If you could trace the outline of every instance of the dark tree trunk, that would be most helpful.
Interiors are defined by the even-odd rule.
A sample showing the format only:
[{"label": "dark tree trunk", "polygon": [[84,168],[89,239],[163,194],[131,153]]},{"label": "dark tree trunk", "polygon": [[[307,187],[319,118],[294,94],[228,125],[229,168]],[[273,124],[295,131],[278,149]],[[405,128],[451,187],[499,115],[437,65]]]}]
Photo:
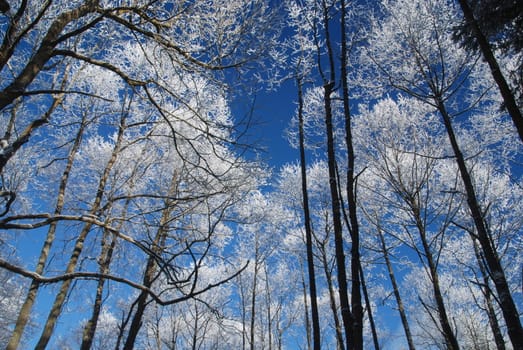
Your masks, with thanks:
[{"label": "dark tree trunk", "polygon": [[410,205],[416,221],[416,225],[419,233],[423,248],[423,254],[427,260],[427,264],[429,268],[430,276],[440,324],[441,328],[441,332],[445,340],[447,350],[459,350],[459,344],[450,324],[446,310],[443,296],[441,292],[439,281],[439,275],[437,269],[437,265],[433,257],[427,238],[425,225],[423,224],[419,207],[413,200],[409,205]]},{"label": "dark tree trunk", "polygon": [[341,216],[340,201],[338,190],[336,165],[333,130],[331,103],[331,98],[333,82],[324,85],[325,122],[326,124],[329,179],[333,222],[335,249],[335,254],[337,269],[337,277],[342,319],[344,328],[346,345],[347,350],[352,349],[354,336],[353,331],[353,321],[351,313],[348,295],[348,287],[345,260],[344,243]]},{"label": "dark tree trunk", "polygon": [[387,268],[390,280],[393,288],[393,292],[398,306],[398,310],[408,344],[409,350],[415,350],[415,348],[411,333],[402,299],[399,290],[396,280],[394,272],[390,259],[388,249],[384,238],[380,228],[378,226],[378,233],[383,254]]},{"label": "dark tree trunk", "polygon": [[302,83],[300,79],[298,79],[298,103],[299,133],[300,155],[300,161],[302,185],[303,206],[304,214],[304,220],[306,239],[307,263],[309,282],[309,290],[311,302],[311,315],[313,334],[313,350],[320,350],[321,345],[318,308],[315,275],[312,239],[312,230],[310,217],[307,180],[306,168],[305,147],[303,125],[303,104]]},{"label": "dark tree trunk", "polygon": [[355,158],[353,144],[351,120],[351,115],[349,103],[349,92],[347,72],[348,62],[348,57],[346,27],[346,15],[345,0],[341,0],[341,7],[341,78],[344,116],[345,122],[345,138],[347,150],[347,160],[348,164],[346,188],[348,204],[349,218],[350,225],[349,230],[351,238],[351,298],[352,320],[351,328],[353,333],[349,341],[349,349],[358,350],[363,349],[363,310],[361,298],[361,285],[360,276],[363,278],[360,255],[360,239],[359,224],[357,214],[356,191],[356,180],[354,172]]},{"label": "dark tree trunk", "polygon": [[[149,289],[157,278],[157,270],[156,255],[158,255],[164,250],[166,237],[168,232],[166,226],[170,221],[173,208],[172,208],[174,200],[166,200],[159,226],[151,246],[152,254],[148,256],[142,284]],[[142,291],[135,302],[136,310],[131,322],[123,350],[133,350],[138,334],[143,322],[143,316],[148,303],[148,294],[146,291]],[[172,177],[168,195],[170,197],[174,197],[178,187],[176,172]]]},{"label": "dark tree trunk", "polygon": [[491,243],[490,236],[485,223],[475,191],[470,174],[466,166],[465,159],[457,142],[452,125],[451,118],[446,109],[443,101],[440,96],[436,101],[438,108],[443,120],[456,160],[465,190],[468,204],[476,230],[476,234],[482,250],[490,276],[496,288],[498,298],[507,328],[508,333],[514,349],[523,350],[523,332],[518,312],[510,291],[503,268],[495,250]]},{"label": "dark tree trunk", "polygon": [[320,247],[321,256],[321,260],[328,288],[330,305],[333,316],[335,330],[336,334],[337,344],[337,350],[344,350],[345,348],[343,336],[343,331],[338,315],[338,311],[336,302],[335,289],[333,283],[332,271],[327,257],[326,239],[324,242],[319,243]]},{"label": "dark tree trunk", "polygon": [[312,348],[311,329],[309,311],[308,299],[307,290],[307,286],[305,274],[303,270],[303,266],[300,258],[300,264],[302,291],[303,295],[304,309],[304,321],[306,333],[307,349],[307,350],[311,350]]},{"label": "dark tree trunk", "polygon": [[367,288],[366,285],[363,270],[360,270],[361,276],[361,284],[364,297],[366,305],[366,309],[368,314],[371,331],[375,350],[379,350],[380,348],[379,341],[373,315]]},{"label": "dark tree trunk", "polygon": [[492,301],[492,292],[490,288],[489,283],[488,273],[484,265],[484,259],[480,251],[476,240],[473,238],[473,245],[475,254],[481,274],[483,286],[483,293],[485,298],[485,302],[487,306],[487,312],[490,326],[493,333],[496,345],[497,350],[505,350],[506,348],[502,333],[499,324]]},{"label": "dark tree trunk", "polygon": [[473,35],[485,60],[489,66],[494,79],[498,87],[504,101],[505,106],[510,115],[519,135],[521,141],[523,142],[523,117],[521,112],[517,105],[516,100],[501,70],[487,39],[483,33],[474,17],[472,10],[466,0],[458,0],[467,23],[471,27]]}]

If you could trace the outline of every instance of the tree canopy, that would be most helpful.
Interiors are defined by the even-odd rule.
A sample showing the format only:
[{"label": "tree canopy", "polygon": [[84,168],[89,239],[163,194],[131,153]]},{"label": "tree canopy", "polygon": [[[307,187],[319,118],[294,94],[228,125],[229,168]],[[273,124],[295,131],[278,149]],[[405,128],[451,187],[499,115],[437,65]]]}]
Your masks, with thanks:
[{"label": "tree canopy", "polygon": [[[523,346],[522,313],[523,219],[523,144],[518,124],[505,95],[520,98],[523,14],[521,1],[439,0],[384,0],[377,2],[338,0],[143,1],[63,0],[0,0],[0,346],[9,349],[303,349],[519,349]],[[284,136],[290,147],[279,151],[285,162],[276,166],[262,148]],[[507,85],[503,91],[496,67]]]}]

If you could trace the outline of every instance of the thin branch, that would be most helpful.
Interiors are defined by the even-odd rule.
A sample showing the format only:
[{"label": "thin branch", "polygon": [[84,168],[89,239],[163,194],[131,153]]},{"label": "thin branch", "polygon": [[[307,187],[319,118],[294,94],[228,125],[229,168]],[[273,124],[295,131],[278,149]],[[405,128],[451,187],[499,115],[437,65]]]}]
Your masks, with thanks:
[{"label": "thin branch", "polygon": [[91,280],[106,279],[125,284],[131,287],[147,293],[158,304],[163,306],[175,304],[195,297],[230,281],[235,278],[246,269],[249,263],[248,262],[240,269],[230,276],[215,283],[210,283],[205,287],[196,291],[193,290],[189,293],[177,298],[163,300],[153,291],[149,288],[125,278],[109,274],[90,272],[80,272],[66,273],[61,275],[50,277],[46,277],[36,273],[27,270],[21,267],[10,263],[0,258],[0,267],[33,280],[42,284],[52,284],[74,279]]}]

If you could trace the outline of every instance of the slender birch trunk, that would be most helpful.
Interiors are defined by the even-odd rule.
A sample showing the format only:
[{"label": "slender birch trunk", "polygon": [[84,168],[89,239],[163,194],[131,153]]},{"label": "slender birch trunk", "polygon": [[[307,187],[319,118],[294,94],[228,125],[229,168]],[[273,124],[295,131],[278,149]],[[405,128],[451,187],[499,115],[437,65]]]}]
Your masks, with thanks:
[{"label": "slender birch trunk", "polygon": [[[73,280],[70,279],[63,282],[53,304],[42,333],[35,348],[39,350],[45,349],[53,333],[57,321],[59,317],[71,284]],[[121,147],[125,126],[125,113],[121,119],[116,142],[109,160],[100,179],[94,201],[88,215],[97,215],[99,210],[107,182],[113,166],[115,163]],[[76,239],[73,252],[69,260],[65,273],[74,273],[81,253],[83,249],[85,240],[92,227],[93,223],[86,223]]]},{"label": "slender birch trunk", "polygon": [[[28,293],[19,313],[16,324],[8,344],[5,350],[16,350],[19,346],[24,330],[30,317],[32,308],[34,304],[40,285],[38,281],[32,280]],[[63,209],[65,194],[70,174],[74,161],[76,155],[78,151],[85,128],[86,119],[86,115],[84,115],[72,146],[67,157],[67,162],[61,177],[59,187],[56,205],[54,212],[55,215],[60,215]],[[55,238],[57,222],[52,222],[49,227],[35,270],[35,273],[42,275],[53,243]]]}]

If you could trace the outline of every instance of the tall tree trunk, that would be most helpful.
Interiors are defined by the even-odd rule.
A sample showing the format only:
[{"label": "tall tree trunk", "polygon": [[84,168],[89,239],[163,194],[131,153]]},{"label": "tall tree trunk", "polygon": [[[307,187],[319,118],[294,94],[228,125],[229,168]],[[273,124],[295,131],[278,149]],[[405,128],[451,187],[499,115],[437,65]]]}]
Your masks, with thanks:
[{"label": "tall tree trunk", "polygon": [[327,137],[327,148],[329,179],[334,235],[336,266],[337,264],[337,275],[339,299],[340,299],[341,313],[345,335],[346,349],[352,350],[354,334],[353,333],[353,322],[348,295],[348,287],[345,260],[344,243],[340,207],[340,200],[338,191],[337,176],[337,168],[334,147],[334,139],[331,104],[331,95],[334,84],[330,82],[324,85],[325,120]]},{"label": "tall tree trunk", "polygon": [[267,310],[267,321],[268,331],[267,329],[268,337],[268,350],[273,350],[272,329],[273,328],[272,323],[271,298],[271,294],[269,280],[269,276],[266,263],[264,263],[263,268],[264,266],[265,286]]},{"label": "tall tree trunk", "polygon": [[199,347],[197,347],[198,339],[197,335],[198,335],[199,322],[198,307],[199,306],[195,305],[195,313],[193,329],[192,341],[192,345],[191,350],[195,350]]},{"label": "tall tree trunk", "polygon": [[393,268],[390,259],[388,249],[386,245],[385,239],[382,232],[380,228],[377,229],[382,251],[384,257],[388,272],[391,283],[393,288],[393,292],[398,306],[398,310],[407,341],[408,346],[410,350],[415,350],[415,348],[413,340],[405,310],[403,303],[396,280]]},{"label": "tall tree trunk", "polygon": [[242,309],[241,309],[242,331],[242,350],[246,350],[247,346],[247,322],[246,317],[247,319],[247,306],[246,302],[247,298],[246,293],[244,286],[242,282],[242,275],[240,274],[238,278],[239,278],[240,288],[240,298]]},{"label": "tall tree trunk", "polygon": [[332,272],[330,268],[327,256],[326,247],[326,241],[320,244],[321,261],[325,275],[326,280],[329,293],[330,306],[333,316],[336,337],[337,343],[337,350],[343,350],[345,349],[342,326],[339,319],[338,314],[338,308],[336,302],[335,290],[333,282]]},{"label": "tall tree trunk", "polygon": [[332,215],[334,235],[335,253],[338,288],[343,326],[345,335],[346,349],[352,350],[354,335],[353,319],[350,306],[348,294],[348,287],[345,257],[343,231],[341,215],[341,206],[337,175],[337,165],[335,148],[332,105],[332,96],[335,85],[336,75],[335,56],[332,47],[332,43],[330,33],[330,19],[329,8],[325,0],[322,0],[322,13],[328,64],[328,75],[324,73],[320,65],[319,69],[323,79],[323,94],[327,143],[327,156]]},{"label": "tall tree trunk", "polygon": [[375,350],[379,350],[380,348],[379,341],[377,333],[377,329],[375,325],[372,309],[368,292],[365,281],[365,276],[364,278],[363,270],[360,270],[361,276],[361,285],[365,301],[367,313],[368,313],[369,321],[370,326]]},{"label": "tall tree trunk", "polygon": [[360,241],[359,224],[357,216],[356,190],[356,181],[354,172],[355,158],[352,134],[351,115],[349,101],[349,92],[347,71],[348,63],[347,37],[346,18],[347,14],[345,0],[341,0],[341,11],[340,15],[341,19],[341,76],[343,107],[345,123],[345,138],[347,150],[347,178],[346,187],[350,225],[349,230],[351,238],[351,298],[352,320],[351,328],[353,333],[349,341],[349,345],[348,349],[358,350],[363,349],[363,310],[361,298],[361,283],[360,278],[362,269],[360,255]]},{"label": "tall tree trunk", "polygon": [[468,4],[467,0],[458,0],[466,21],[470,27],[482,54],[489,66],[494,79],[504,100],[505,106],[510,115],[519,135],[520,140],[523,142],[523,117],[521,112],[517,105],[515,98],[501,70],[488,41],[484,34],[482,32],[475,18],[472,10]]},{"label": "tall tree trunk", "polygon": [[[95,334],[100,314],[102,307],[105,278],[99,278],[97,285],[95,299],[91,317],[87,322],[84,328],[82,336],[82,342],[80,348],[82,350],[87,350],[91,349]],[[109,273],[113,253],[117,240],[116,236],[106,231],[102,240],[102,248],[99,259],[99,270],[102,275]],[[111,236],[111,240],[109,241],[109,235]]]},{"label": "tall tree trunk", "polygon": [[298,103],[299,133],[300,161],[304,217],[304,221],[306,238],[307,264],[309,280],[309,290],[311,302],[311,314],[313,334],[313,346],[314,350],[320,350],[321,346],[319,319],[317,300],[316,282],[314,264],[314,260],[312,238],[312,230],[309,207],[306,167],[305,146],[303,124],[303,104],[302,83],[300,78],[297,82],[298,88]]},{"label": "tall tree trunk", "polygon": [[[157,256],[163,251],[168,231],[167,226],[171,218],[174,202],[171,198],[165,201],[165,207],[162,212],[162,216],[160,220],[160,224],[153,241],[151,245],[152,254],[148,256],[143,278],[142,284],[149,289],[157,278]],[[143,318],[148,302],[148,293],[145,291],[141,291],[135,303],[136,307],[136,310],[132,319],[123,349],[126,350],[131,350],[133,349],[139,332],[143,322]],[[177,191],[178,179],[175,172],[172,176],[170,187],[168,193],[168,197],[174,197]]]},{"label": "tall tree trunk", "polygon": [[[87,350],[91,349],[95,335],[103,300],[103,294],[104,290],[105,278],[100,278],[98,281],[92,315],[84,327],[81,346],[81,350]],[[114,250],[116,246],[117,237],[106,230],[105,230],[101,245],[102,247],[99,259],[99,270],[102,275],[110,273],[110,267]],[[121,218],[125,218],[130,200],[126,200],[120,215]],[[124,219],[121,219],[116,229],[120,230],[124,223]],[[112,236],[109,244],[109,235]]]},{"label": "tall tree trunk", "polygon": [[[136,310],[132,318],[126,340],[123,347],[124,350],[133,350],[140,328],[141,329],[144,312],[148,304],[148,293],[144,291],[141,291],[136,301]],[[150,288],[157,277],[156,274],[156,262],[154,256],[148,256],[147,262],[142,283],[144,287]],[[155,253],[159,252],[158,246],[159,247],[165,232],[161,228],[156,235],[153,245],[157,248],[153,249]]]},{"label": "tall tree trunk", "polygon": [[423,251],[429,270],[433,293],[438,313],[438,316],[442,334],[445,340],[447,350],[459,350],[459,345],[449,320],[439,282],[439,275],[436,262],[435,261],[427,239],[426,228],[422,220],[420,209],[417,203],[413,200],[409,204],[416,222],[417,229],[422,243]]},{"label": "tall tree trunk", "polygon": [[[8,344],[5,350],[16,350],[19,346],[21,338],[30,316],[40,285],[37,281],[33,280],[30,286],[25,300],[21,308],[17,319],[16,324]],[[59,189],[54,214],[61,215],[64,204],[65,193],[71,170],[80,145],[83,133],[85,129],[86,115],[84,115],[72,146],[69,152],[66,165],[60,180]],[[57,222],[52,222],[50,225],[35,269],[35,273],[42,275],[55,237]]]},{"label": "tall tree trunk", "polygon": [[466,193],[468,207],[469,207],[476,230],[476,234],[486,261],[490,276],[496,288],[498,298],[507,328],[508,333],[514,349],[523,349],[523,331],[518,312],[510,291],[503,268],[495,250],[491,243],[490,235],[487,229],[471,178],[470,174],[466,166],[465,159],[458,144],[452,125],[451,118],[446,109],[443,100],[441,96],[437,96],[435,101],[444,123],[456,160]]},{"label": "tall tree trunk", "polygon": [[254,270],[253,283],[251,297],[251,308],[250,329],[249,340],[250,350],[255,350],[255,328],[256,306],[256,299],[257,293],[256,295],[258,273],[259,261],[259,246],[258,237],[256,234],[254,265]]},{"label": "tall tree trunk", "polygon": [[505,341],[503,335],[501,331],[492,300],[492,292],[490,288],[489,281],[488,273],[486,270],[484,263],[484,259],[480,251],[476,240],[473,238],[473,245],[476,258],[480,271],[484,286],[483,291],[484,296],[487,307],[487,312],[490,326],[493,333],[496,346],[497,350],[506,350]]},{"label": "tall tree trunk", "polygon": [[[70,279],[63,282],[53,304],[42,333],[35,349],[41,350],[45,349],[51,337],[65,301],[65,299],[69,291],[72,280]],[[108,181],[110,173],[119,153],[125,127],[125,113],[121,118],[118,133],[117,140],[113,149],[111,157],[106,165],[101,178],[100,178],[95,198],[90,210],[89,214],[94,216],[98,214],[105,189],[106,183]],[[82,252],[85,240],[92,227],[92,223],[86,223],[76,239],[73,252],[69,260],[65,273],[72,273],[75,271],[79,257]]]},{"label": "tall tree trunk", "polygon": [[311,329],[309,311],[308,301],[307,288],[307,283],[306,283],[304,274],[303,270],[303,266],[300,258],[301,276],[302,290],[303,294],[304,306],[304,317],[307,345],[307,350],[311,350],[312,348]]}]

